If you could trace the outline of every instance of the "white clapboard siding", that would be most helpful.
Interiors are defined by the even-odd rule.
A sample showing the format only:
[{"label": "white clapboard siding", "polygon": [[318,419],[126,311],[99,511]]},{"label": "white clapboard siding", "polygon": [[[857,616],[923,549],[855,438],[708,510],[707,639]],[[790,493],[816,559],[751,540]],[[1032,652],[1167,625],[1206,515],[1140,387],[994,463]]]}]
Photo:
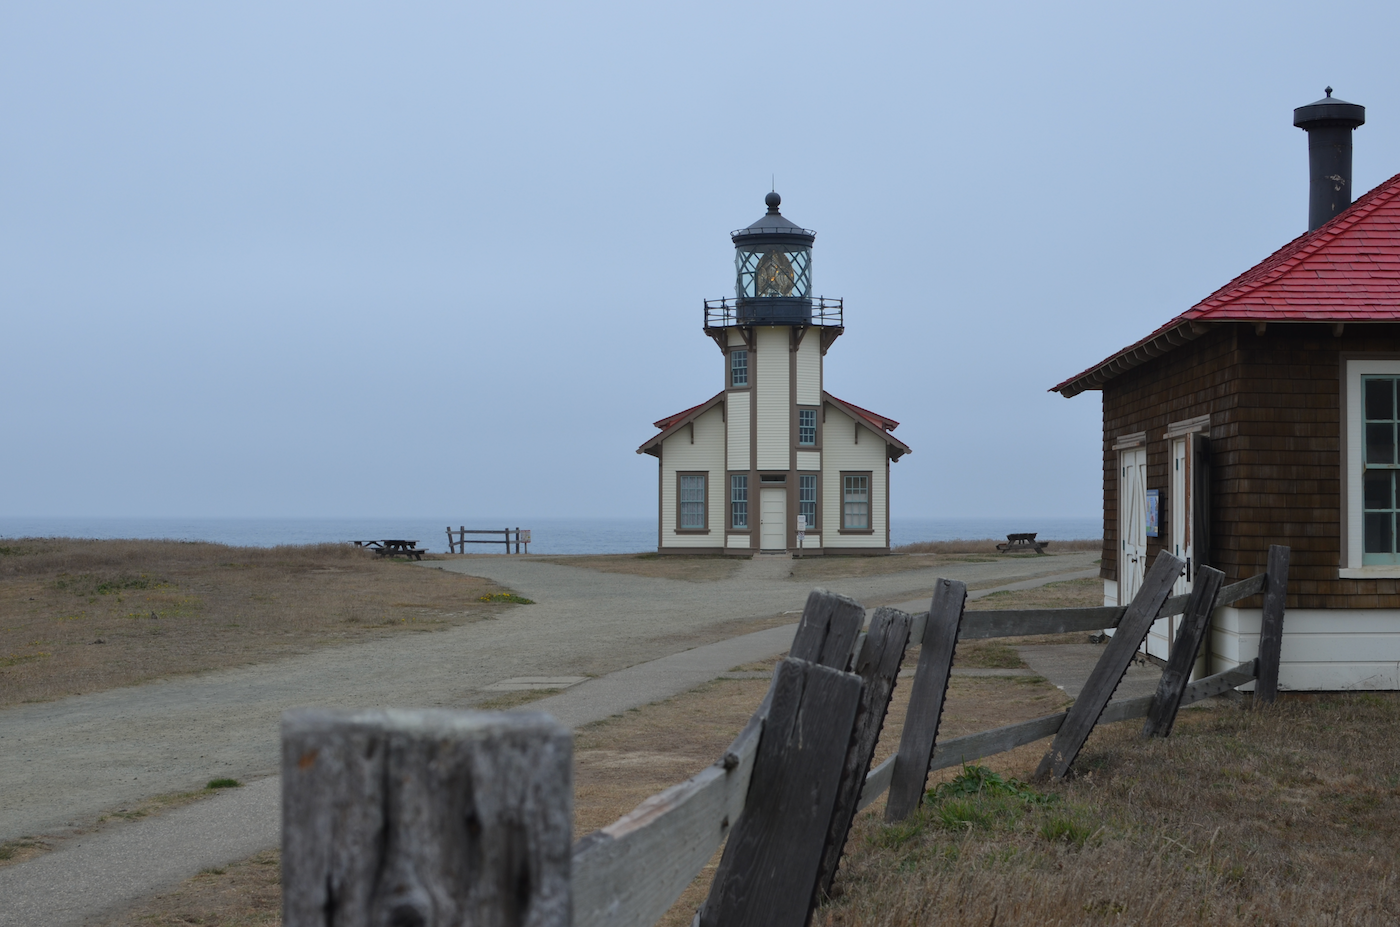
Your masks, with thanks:
[{"label": "white clapboard siding", "polygon": [[[1288,609],[1285,615],[1279,674],[1280,690],[1400,689],[1400,609]],[[1211,673],[1232,659],[1238,664],[1255,658],[1258,654],[1262,610],[1221,607],[1214,612],[1209,642]]]},{"label": "white clapboard siding", "polygon": [[747,534],[737,534],[733,535],[729,535],[726,542],[726,546],[730,548],[741,549],[746,549],[750,547],[750,536]]},{"label": "white clapboard siding", "polygon": [[816,332],[809,331],[802,341],[796,354],[796,384],[797,388],[796,401],[798,405],[817,406],[821,404],[821,370],[820,335]]},{"label": "white clapboard siding", "polygon": [[[683,426],[663,442],[661,488],[661,541],[663,547],[722,547],[724,538],[723,521],[725,494],[724,446],[725,440],[724,415],[717,405],[693,421],[693,444],[690,425]],[[676,517],[677,472],[707,472],[709,534],[676,534]]]},{"label": "white clapboard siding", "polygon": [[791,422],[789,329],[785,327],[768,327],[755,330],[756,344],[755,409],[757,428],[757,465],[759,469],[774,469],[786,471],[789,467],[791,442],[789,434]]},{"label": "white clapboard siding", "polygon": [[[859,445],[855,441],[856,421],[835,407],[828,404],[823,432],[822,525],[825,547],[886,547],[886,446],[882,437],[862,425]],[[871,478],[870,518],[872,530],[871,534],[840,534],[839,530],[842,524],[842,471],[869,471]]]},{"label": "white clapboard siding", "polygon": [[747,391],[731,391],[727,396],[728,410],[727,418],[728,446],[727,454],[729,470],[746,471],[750,469],[750,425],[751,397]]},{"label": "white clapboard siding", "polygon": [[821,452],[817,451],[798,451],[796,454],[796,469],[800,471],[816,472],[821,470]]}]

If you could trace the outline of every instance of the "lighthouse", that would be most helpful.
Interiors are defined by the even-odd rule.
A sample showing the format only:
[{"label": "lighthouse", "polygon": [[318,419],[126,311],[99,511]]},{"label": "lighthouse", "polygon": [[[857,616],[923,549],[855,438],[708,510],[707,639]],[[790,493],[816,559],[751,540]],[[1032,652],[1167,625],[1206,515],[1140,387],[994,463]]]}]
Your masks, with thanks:
[{"label": "lighthouse", "polygon": [[889,465],[911,449],[892,435],[899,422],[833,396],[824,389],[824,366],[829,349],[845,331],[843,300],[813,296],[813,248],[816,232],[793,224],[780,212],[781,196],[772,191],[765,197],[766,211],[757,221],[730,234],[735,250],[735,296],[704,301],[703,329],[723,354],[722,389],[706,401],[653,423],[659,432],[636,450],[658,458],[658,551],[664,554],[742,554],[801,551],[805,554],[880,554],[889,552]]}]

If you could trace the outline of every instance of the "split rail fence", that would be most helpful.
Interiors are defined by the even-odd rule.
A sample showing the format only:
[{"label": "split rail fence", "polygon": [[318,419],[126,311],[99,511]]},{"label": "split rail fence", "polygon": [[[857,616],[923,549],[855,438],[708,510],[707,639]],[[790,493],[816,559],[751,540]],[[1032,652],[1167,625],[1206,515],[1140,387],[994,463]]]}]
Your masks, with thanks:
[{"label": "split rail fence", "polygon": [[[524,545],[524,552],[528,554],[528,547],[531,540],[532,529],[510,528],[502,529],[472,530],[461,527],[455,531],[449,525],[446,529],[449,549],[449,553],[466,553],[466,544],[484,544],[497,545],[504,544],[506,554],[511,554],[511,543],[515,543],[515,554],[521,553],[521,546]],[[491,535],[491,539],[468,539],[466,535]],[[500,540],[493,539],[500,536]]]},{"label": "split rail fence", "polygon": [[[1135,599],[1126,607],[965,612],[966,587],[958,581],[939,580],[928,612],[915,615],[879,607],[863,632],[864,608],[853,600],[817,589],[809,596],[789,656],[780,663],[761,707],[719,760],[701,773],[650,798],[624,817],[572,844],[571,734],[545,714],[430,711],[288,712],[283,721],[284,922],[287,926],[523,924],[535,927],[650,927],[670,908],[723,842],[725,851],[696,923],[700,927],[802,927],[831,888],[854,815],[887,791],[886,821],[907,818],[923,800],[928,773],[1053,737],[1036,776],[1065,777],[1096,724],[1144,718],[1143,736],[1169,736],[1179,708],[1254,681],[1256,700],[1275,700],[1290,549],[1272,546],[1266,572],[1225,587],[1222,572],[1202,566],[1189,595],[1169,596],[1184,562],[1160,552]],[[940,742],[938,731],[957,641],[1104,629],[1114,632],[1077,700],[1064,712]],[[1188,682],[1213,609],[1262,594],[1264,603],[1259,658],[1194,682]],[[1155,695],[1112,701],[1112,696],[1155,619],[1185,616]],[[922,645],[897,754],[873,769],[869,767],[908,643]]]}]

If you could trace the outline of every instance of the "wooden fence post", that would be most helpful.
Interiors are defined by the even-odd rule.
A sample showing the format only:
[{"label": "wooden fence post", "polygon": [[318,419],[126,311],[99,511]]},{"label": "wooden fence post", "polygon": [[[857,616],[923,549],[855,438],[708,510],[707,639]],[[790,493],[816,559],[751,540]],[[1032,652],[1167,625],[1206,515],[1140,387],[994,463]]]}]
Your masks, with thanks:
[{"label": "wooden fence post", "polygon": [[873,613],[862,651],[856,657],[854,669],[863,682],[853,735],[846,755],[830,825],[827,832],[816,884],[814,904],[830,892],[883,724],[908,641],[913,616],[896,609],[880,607]]},{"label": "wooden fence post", "polygon": [[809,593],[789,655],[794,658],[841,670],[846,669],[850,664],[851,652],[864,621],[865,609],[860,603],[847,597],[818,588]]},{"label": "wooden fence post", "polygon": [[805,927],[811,915],[817,872],[862,687],[859,676],[789,657],[779,665],[770,694],[770,702],[742,814],[732,827],[707,899],[695,920],[700,927]]},{"label": "wooden fence post", "polygon": [[935,588],[921,644],[921,654],[913,684],[899,748],[894,764],[885,817],[890,822],[903,820],[921,804],[935,745],[967,594],[965,583],[941,578]]},{"label": "wooden fence post", "polygon": [[1169,735],[1194,666],[1201,643],[1205,636],[1224,578],[1223,572],[1208,566],[1200,566],[1197,571],[1190,598],[1185,610],[1181,627],[1150,707],[1142,732],[1144,737]]},{"label": "wooden fence post", "polygon": [[1184,561],[1165,551],[1160,551],[1086,683],[1068,712],[1049,749],[1036,770],[1036,779],[1050,773],[1059,778],[1066,775],[1122,679],[1133,657],[1159,614],[1184,566]]},{"label": "wooden fence post", "polygon": [[455,553],[455,550],[452,531],[450,525],[446,528],[447,540],[448,538],[449,553]]},{"label": "wooden fence post", "polygon": [[1291,548],[1281,545],[1271,545],[1269,550],[1260,635],[1258,676],[1255,689],[1255,699],[1267,703],[1275,702],[1277,692]]},{"label": "wooden fence post", "polygon": [[357,927],[480,924],[567,927],[571,919],[572,738],[570,732],[543,713],[511,713],[381,710],[352,712],[301,709],[285,713],[282,722],[283,853],[282,857],[283,913],[285,927]]}]

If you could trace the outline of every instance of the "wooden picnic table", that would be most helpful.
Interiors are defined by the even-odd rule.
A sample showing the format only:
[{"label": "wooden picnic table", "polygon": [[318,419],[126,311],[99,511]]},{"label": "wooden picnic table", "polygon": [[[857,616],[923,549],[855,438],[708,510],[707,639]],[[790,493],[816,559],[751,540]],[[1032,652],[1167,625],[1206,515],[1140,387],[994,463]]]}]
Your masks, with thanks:
[{"label": "wooden picnic table", "polygon": [[367,548],[375,551],[378,556],[404,556],[411,557],[416,560],[421,560],[423,555],[429,551],[425,549],[421,550],[417,548],[418,540],[394,539],[385,539],[382,540],[355,541],[355,546]]},{"label": "wooden picnic table", "polygon": [[1039,554],[1043,552],[1049,542],[1040,542],[1035,540],[1037,533],[1013,533],[1007,535],[1007,542],[995,546],[999,552],[1006,553],[1022,551],[1032,551]]}]

